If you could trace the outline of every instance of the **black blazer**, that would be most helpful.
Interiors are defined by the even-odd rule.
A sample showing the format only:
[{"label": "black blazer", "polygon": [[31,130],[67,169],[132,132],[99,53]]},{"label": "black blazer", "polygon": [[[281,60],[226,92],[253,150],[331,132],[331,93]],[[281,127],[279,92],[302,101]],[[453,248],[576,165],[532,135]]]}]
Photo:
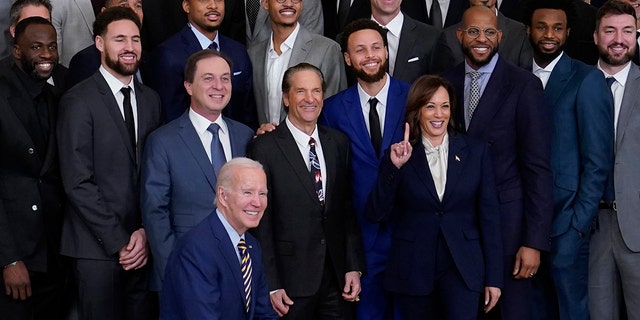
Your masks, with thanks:
[{"label": "black blazer", "polygon": [[[401,10],[413,18],[424,23],[430,24],[430,18],[428,15],[428,11],[426,7],[426,2],[423,0],[403,0],[401,6]],[[457,23],[461,21],[463,13],[469,6],[468,0],[450,0],[446,18],[444,21],[444,28]]]},{"label": "black blazer", "polygon": [[326,256],[330,255],[334,273],[342,291],[345,273],[351,271],[364,271],[364,259],[361,235],[351,203],[351,188],[349,180],[349,145],[347,137],[335,130],[319,126],[319,136],[326,164],[327,187],[325,191],[325,206],[321,206],[316,194],[307,168],[288,126],[283,122],[272,132],[259,136],[249,144],[247,155],[263,164],[267,176],[268,190],[268,206],[258,228],[252,231],[262,245],[267,278],[270,290],[285,289],[289,297],[310,296],[317,292],[321,283]]},{"label": "black blazer", "polygon": [[362,18],[370,18],[371,12],[370,0],[353,0],[345,23],[341,24],[338,20],[336,4],[336,0],[321,0],[322,2],[324,23],[324,36],[336,40],[340,43],[340,39],[335,38],[344,30],[346,25],[355,20]]},{"label": "black blazer", "polygon": [[68,91],[62,98],[57,131],[62,177],[65,191],[69,199],[69,205],[65,214],[62,236],[61,253],[71,257],[91,259],[117,259],[119,250],[128,243],[131,234],[142,226],[139,205],[139,164],[146,136],[160,124],[161,111],[159,97],[154,91],[136,81],[134,83],[137,107],[138,125],[137,131],[138,137],[136,150],[132,148],[123,118],[115,98],[103,76],[98,71],[90,78],[83,81]]}]

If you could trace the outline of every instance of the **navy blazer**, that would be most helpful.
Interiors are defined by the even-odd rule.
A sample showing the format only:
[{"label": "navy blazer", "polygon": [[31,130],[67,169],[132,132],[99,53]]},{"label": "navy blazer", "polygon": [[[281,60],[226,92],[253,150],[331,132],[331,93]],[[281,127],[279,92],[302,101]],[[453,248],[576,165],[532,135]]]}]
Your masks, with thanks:
[{"label": "navy blazer", "polygon": [[180,240],[170,257],[165,276],[165,286],[161,296],[160,319],[186,319],[229,320],[278,319],[271,305],[268,288],[263,268],[261,247],[256,239],[245,231],[245,238],[252,263],[251,294],[249,312],[245,313],[245,301],[240,262],[236,254],[237,248],[231,241],[215,210],[206,219]]},{"label": "navy blazer", "polygon": [[390,161],[389,151],[385,154],[380,167],[380,173],[369,201],[369,208],[366,212],[367,218],[374,222],[393,220],[395,226],[392,236],[392,243],[384,281],[385,288],[393,292],[410,295],[427,295],[433,291],[436,281],[436,260],[439,236],[441,232],[456,266],[469,289],[484,293],[484,286],[501,287],[503,283],[503,254],[500,224],[500,215],[492,165],[487,144],[459,134],[449,136],[449,146],[446,185],[442,201],[438,197],[424,149],[421,143],[414,144],[409,161],[399,169]]},{"label": "navy blazer", "polygon": [[[187,24],[183,29],[162,43],[154,50],[149,59],[149,64],[142,68],[145,83],[157,91],[160,96],[164,115],[167,122],[177,118],[190,106],[190,97],[184,87],[184,71],[187,60],[192,54],[202,50],[201,46],[191,28]],[[218,33],[220,52],[232,61],[232,96],[230,102],[223,111],[223,115],[227,117],[243,123],[253,128],[257,128],[257,115],[253,93],[252,81],[252,66],[245,46],[234,40]]]},{"label": "navy blazer", "polygon": [[610,90],[605,81],[602,72],[577,60],[572,59],[564,53],[553,70],[545,89],[545,98],[553,118],[551,160],[554,182],[554,217],[551,236],[563,234],[571,227],[582,233],[588,232],[597,213],[599,201],[602,197],[606,179],[612,169],[614,152],[613,101]]},{"label": "navy blazer", "polygon": [[[214,201],[217,179],[210,160],[194,127],[189,118],[189,112],[185,111],[181,117],[158,129],[149,136],[142,162],[141,185],[141,203],[142,217],[149,242],[152,250],[154,267],[152,272],[151,289],[159,291],[162,285],[162,278],[169,255],[175,246],[175,242],[209,215],[215,208]],[[238,122],[224,118],[228,128],[231,145],[232,158],[245,156],[247,143],[253,138],[253,130]]]},{"label": "navy blazer", "polygon": [[[357,85],[355,85],[325,100],[319,123],[343,132],[349,138],[351,151],[351,164],[353,203],[360,224],[365,251],[369,250],[375,242],[379,229],[379,224],[372,224],[364,218],[365,205],[370,192],[373,188],[377,177],[381,156],[375,153],[361,108]],[[386,150],[392,143],[402,140],[404,132],[404,114],[406,98],[409,90],[409,85],[391,77],[386,108],[383,139],[380,150]]]},{"label": "navy blazer", "polygon": [[550,163],[551,137],[551,119],[544,100],[544,94],[540,80],[529,71],[515,66],[498,56],[497,63],[487,83],[468,129],[465,129],[464,114],[464,83],[465,77],[464,62],[442,74],[454,84],[460,106],[456,111],[456,129],[488,142],[490,146],[500,203],[505,254],[514,255],[521,246],[544,250],[549,250],[549,238],[553,209],[553,184]]}]

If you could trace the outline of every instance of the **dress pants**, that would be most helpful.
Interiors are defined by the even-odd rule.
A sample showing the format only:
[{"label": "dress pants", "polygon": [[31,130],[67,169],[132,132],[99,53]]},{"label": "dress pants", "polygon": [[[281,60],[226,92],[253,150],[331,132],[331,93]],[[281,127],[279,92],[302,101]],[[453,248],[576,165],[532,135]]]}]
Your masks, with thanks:
[{"label": "dress pants", "polygon": [[359,320],[382,320],[391,319],[393,314],[391,296],[383,287],[384,272],[386,268],[391,241],[391,230],[388,224],[381,223],[378,232],[374,245],[370,248],[366,249],[365,256],[367,274],[361,278],[361,283],[362,291],[360,295],[360,302],[357,303],[356,318]]},{"label": "dress pants", "polygon": [[42,319],[61,320],[66,318],[69,307],[68,277],[64,270],[60,270],[53,272],[46,273],[36,272],[29,272],[32,291],[32,296],[24,300],[15,300],[10,296],[5,294],[5,285],[1,276],[0,283],[2,290],[2,294],[0,294],[0,320],[21,320]]},{"label": "dress pants", "polygon": [[[629,320],[640,320],[640,252],[633,252],[629,250],[624,241],[620,232],[616,211],[609,209],[601,209],[598,214],[599,227],[591,238],[589,260],[589,307],[591,320],[618,320],[626,302],[626,311]],[[636,212],[632,214],[640,214]]]},{"label": "dress pants", "polygon": [[526,279],[516,280],[512,274],[515,260],[515,255],[505,255],[504,260],[504,285],[499,302],[495,308],[483,317],[483,319],[522,320],[531,320],[530,304],[532,297],[532,279]]}]

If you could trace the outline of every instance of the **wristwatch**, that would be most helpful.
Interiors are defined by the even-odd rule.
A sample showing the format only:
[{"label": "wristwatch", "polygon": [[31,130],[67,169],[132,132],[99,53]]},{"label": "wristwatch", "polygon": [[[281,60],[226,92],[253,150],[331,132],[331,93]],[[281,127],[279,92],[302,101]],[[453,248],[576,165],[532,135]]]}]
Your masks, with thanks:
[{"label": "wristwatch", "polygon": [[3,269],[5,269],[11,266],[16,266],[18,262],[19,261],[15,261],[11,263],[6,265],[5,265]]}]

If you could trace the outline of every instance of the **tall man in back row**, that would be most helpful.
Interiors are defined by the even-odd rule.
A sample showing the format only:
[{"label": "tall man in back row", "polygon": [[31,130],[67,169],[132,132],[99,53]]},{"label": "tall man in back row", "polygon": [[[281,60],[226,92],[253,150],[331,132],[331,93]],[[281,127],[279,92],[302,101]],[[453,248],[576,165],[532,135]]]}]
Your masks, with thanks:
[{"label": "tall man in back row", "polygon": [[457,98],[460,104],[455,116],[457,129],[472,136],[489,142],[495,169],[497,191],[499,196],[505,255],[505,284],[498,310],[504,320],[520,320],[529,319],[530,311],[531,278],[536,274],[540,261],[540,250],[549,250],[549,234],[553,211],[552,176],[550,166],[551,134],[550,116],[545,107],[544,94],[540,80],[528,71],[521,69],[502,59],[497,52],[502,34],[497,28],[497,17],[491,9],[483,6],[473,6],[464,12],[461,28],[456,32],[465,56],[465,62],[443,74],[456,86]]}]

